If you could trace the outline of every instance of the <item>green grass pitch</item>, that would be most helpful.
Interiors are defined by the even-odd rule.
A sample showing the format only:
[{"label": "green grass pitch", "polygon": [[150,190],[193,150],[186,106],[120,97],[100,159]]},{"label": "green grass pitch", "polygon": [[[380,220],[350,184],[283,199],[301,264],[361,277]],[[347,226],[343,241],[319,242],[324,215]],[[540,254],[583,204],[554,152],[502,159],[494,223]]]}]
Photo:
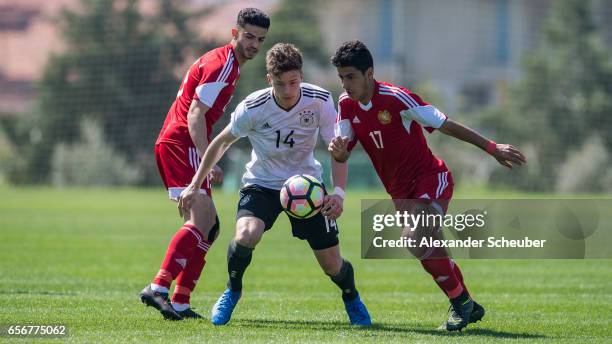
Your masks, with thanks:
[{"label": "green grass pitch", "polygon": [[[436,343],[542,342],[553,343],[612,342],[612,260],[549,260],[545,261],[473,260],[459,261],[471,292],[487,309],[485,319],[461,333],[450,334],[434,330],[445,319],[448,303],[439,289],[415,261],[389,260],[361,260],[359,250],[359,199],[373,194],[349,192],[340,226],[341,251],[355,266],[357,286],[376,325],[368,330],[349,327],[337,287],[321,272],[306,242],[291,237],[288,221],[283,216],[255,250],[253,261],[246,274],[244,294],[228,326],[214,327],[209,322],[210,307],[224,289],[226,278],[226,247],[234,232],[234,217],[237,195],[214,194],[222,226],[222,234],[209,253],[203,275],[192,297],[192,305],[207,318],[202,321],[169,322],[162,320],[160,314],[140,303],[137,294],[151,279],[158,269],[169,239],[181,223],[175,205],[168,200],[163,190],[99,189],[1,188],[0,196],[0,325],[62,323],[68,326],[69,336],[62,339],[27,339],[14,342],[145,342],[149,343],[316,342],[405,342]],[[0,342],[10,340],[0,336]]]}]

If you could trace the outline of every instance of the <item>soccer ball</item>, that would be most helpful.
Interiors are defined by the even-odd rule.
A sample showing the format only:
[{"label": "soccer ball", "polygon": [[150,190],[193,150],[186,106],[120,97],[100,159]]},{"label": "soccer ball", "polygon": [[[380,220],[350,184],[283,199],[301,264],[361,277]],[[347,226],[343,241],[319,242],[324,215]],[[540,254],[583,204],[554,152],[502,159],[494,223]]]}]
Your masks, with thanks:
[{"label": "soccer ball", "polygon": [[310,218],[318,213],[322,206],[324,198],[324,190],[320,181],[310,175],[300,174],[292,177],[287,180],[280,191],[280,200],[282,208],[291,216],[302,219]]}]

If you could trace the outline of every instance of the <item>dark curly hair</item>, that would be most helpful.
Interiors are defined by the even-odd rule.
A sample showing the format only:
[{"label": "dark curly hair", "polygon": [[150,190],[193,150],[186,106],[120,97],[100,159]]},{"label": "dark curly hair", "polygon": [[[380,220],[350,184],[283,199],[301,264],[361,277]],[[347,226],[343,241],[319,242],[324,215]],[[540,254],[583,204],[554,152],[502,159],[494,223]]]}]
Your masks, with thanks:
[{"label": "dark curly hair", "polygon": [[373,67],[373,58],[370,52],[364,43],[358,40],[351,40],[353,41],[344,42],[337,50],[331,59],[331,63],[336,67],[354,67],[364,73],[366,72],[368,68]]}]

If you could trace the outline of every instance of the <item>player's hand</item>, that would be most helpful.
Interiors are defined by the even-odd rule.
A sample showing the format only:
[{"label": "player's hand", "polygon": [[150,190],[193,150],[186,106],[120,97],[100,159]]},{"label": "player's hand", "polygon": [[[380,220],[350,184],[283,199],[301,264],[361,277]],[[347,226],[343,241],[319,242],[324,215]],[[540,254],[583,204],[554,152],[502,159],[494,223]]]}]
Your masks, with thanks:
[{"label": "player's hand", "polygon": [[497,144],[495,150],[492,155],[500,164],[509,168],[513,168],[514,165],[519,166],[526,163],[526,157],[518,149],[513,146],[509,144]]},{"label": "player's hand", "polygon": [[334,220],[340,217],[343,211],[343,199],[338,195],[331,194],[325,196],[321,212],[324,216],[330,219]]},{"label": "player's hand", "polygon": [[[335,158],[341,158],[345,157],[348,153],[348,146],[349,138],[345,136],[343,137],[337,136],[339,137],[334,137],[330,142],[329,147],[328,145],[328,150],[334,157]],[[339,159],[342,160],[344,159]]]},{"label": "player's hand", "polygon": [[190,184],[183,190],[178,198],[178,206],[179,214],[182,218],[187,214],[189,214],[190,210],[193,205],[195,201],[196,195],[198,191],[194,186]]},{"label": "player's hand", "polygon": [[223,182],[224,174],[223,170],[217,165],[215,165],[208,175],[210,183],[213,184],[220,184]]}]

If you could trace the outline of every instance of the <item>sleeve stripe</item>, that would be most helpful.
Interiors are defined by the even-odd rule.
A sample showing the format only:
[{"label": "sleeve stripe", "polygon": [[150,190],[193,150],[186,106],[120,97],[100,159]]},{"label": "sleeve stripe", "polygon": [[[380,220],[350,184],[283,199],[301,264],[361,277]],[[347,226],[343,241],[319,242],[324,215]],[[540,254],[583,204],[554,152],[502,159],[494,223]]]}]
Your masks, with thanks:
[{"label": "sleeve stripe", "polygon": [[327,91],[319,90],[307,87],[302,87],[303,91],[308,92],[316,93],[327,96],[331,95],[331,93]]},{"label": "sleeve stripe", "polygon": [[325,97],[317,95],[312,95],[304,93],[304,96],[312,98],[320,99],[321,100],[326,101],[330,98],[329,97]]},{"label": "sleeve stripe", "polygon": [[330,94],[323,93],[313,92],[307,90],[303,90],[303,94],[308,95],[316,95],[321,96],[326,98],[330,97]]},{"label": "sleeve stripe", "polygon": [[227,62],[228,62],[228,67],[225,71],[223,76],[222,77],[223,82],[225,82],[231,73],[233,66],[233,56],[230,56],[230,57]]},{"label": "sleeve stripe", "polygon": [[224,82],[226,82],[227,79],[232,72],[232,68],[234,67],[234,55],[230,50],[230,54],[228,57],[226,64],[227,68],[224,68],[225,70],[226,71],[221,74],[222,75],[222,79],[220,79]]},{"label": "sleeve stripe", "polygon": [[398,99],[409,109],[414,107],[413,105],[408,103],[406,100],[399,96],[395,93],[391,92],[386,92],[380,91],[379,93],[383,95],[388,95],[396,97]]},{"label": "sleeve stripe", "polygon": [[323,93],[327,93],[329,94],[330,92],[326,90],[321,88],[322,89],[311,87],[307,84],[302,84],[302,88],[305,89],[314,91]]},{"label": "sleeve stripe", "polygon": [[414,107],[418,107],[420,106],[409,94],[402,90],[398,88],[394,88],[386,86],[381,85],[380,88],[380,93],[383,94],[390,95],[394,95],[398,98],[402,100],[410,108]]},{"label": "sleeve stripe", "polygon": [[228,66],[227,61],[226,59],[226,62],[223,67],[221,71],[218,76],[217,80],[215,81],[219,82],[221,81],[224,73]]},{"label": "sleeve stripe", "polygon": [[256,98],[251,100],[245,101],[246,105],[250,105],[258,102],[264,99],[265,98],[269,98],[270,94],[270,92],[265,92]]},{"label": "sleeve stripe", "polygon": [[399,98],[400,96],[403,100],[411,105],[410,107],[418,107],[419,105],[409,94],[398,88],[394,88],[386,86],[381,85],[379,90],[392,93],[398,97]]},{"label": "sleeve stripe", "polygon": [[221,80],[225,80],[230,73],[233,66],[233,62],[234,58],[232,51],[230,49],[223,72],[221,74]]},{"label": "sleeve stripe", "polygon": [[257,102],[250,103],[246,103],[247,110],[248,109],[252,109],[260,106],[264,104],[270,99],[270,95],[268,93],[267,96],[259,101]]},{"label": "sleeve stripe", "polygon": [[325,101],[332,95],[329,93],[325,93],[317,91],[315,92],[309,89],[303,88],[303,95],[313,98],[318,98],[323,100]]},{"label": "sleeve stripe", "polygon": [[233,65],[234,57],[232,52],[230,51],[228,55],[228,57],[221,72],[218,77],[217,82],[225,82],[231,71]]},{"label": "sleeve stripe", "polygon": [[408,93],[398,88],[390,88],[393,89],[401,96],[402,96],[412,104],[416,107],[420,106],[416,100]]}]

